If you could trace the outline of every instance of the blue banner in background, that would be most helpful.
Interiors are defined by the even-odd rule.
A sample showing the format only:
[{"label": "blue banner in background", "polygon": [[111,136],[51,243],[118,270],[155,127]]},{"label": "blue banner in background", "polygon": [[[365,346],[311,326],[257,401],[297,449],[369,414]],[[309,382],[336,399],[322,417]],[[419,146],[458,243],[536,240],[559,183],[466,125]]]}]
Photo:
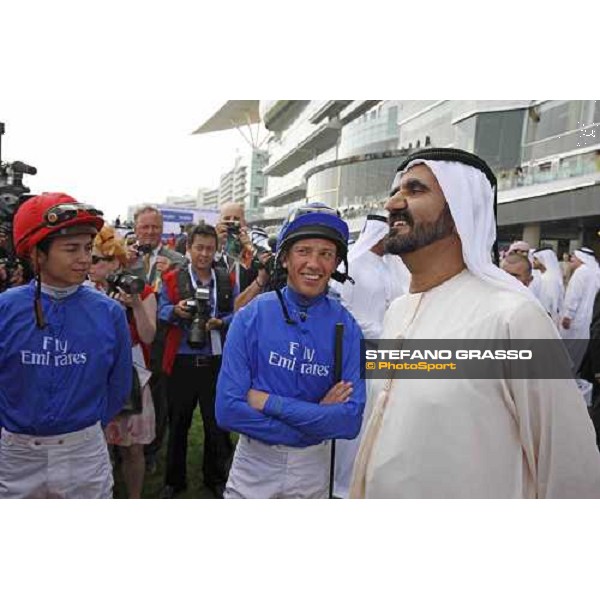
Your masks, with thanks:
[{"label": "blue banner in background", "polygon": [[193,212],[169,210],[161,210],[160,211],[163,216],[164,221],[180,223],[189,223],[194,221],[194,214]]}]

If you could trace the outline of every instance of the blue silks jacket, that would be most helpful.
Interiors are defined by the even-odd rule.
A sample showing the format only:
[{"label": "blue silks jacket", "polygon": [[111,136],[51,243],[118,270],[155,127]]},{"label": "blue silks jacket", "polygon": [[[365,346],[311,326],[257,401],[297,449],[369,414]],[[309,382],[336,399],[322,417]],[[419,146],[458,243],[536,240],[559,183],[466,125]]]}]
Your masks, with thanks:
[{"label": "blue silks jacket", "polygon": [[[362,335],[359,327],[348,311],[338,302],[323,295],[309,301],[287,287],[281,292],[291,317],[297,324],[287,324],[275,291],[260,295],[235,315],[229,330],[224,349],[223,360],[217,386],[216,411],[217,421],[222,428],[242,433],[271,445],[279,444],[297,447],[306,447],[333,438],[353,439],[359,433],[366,396],[365,381],[360,378],[360,344]],[[334,348],[335,324],[344,323],[342,374],[342,380],[353,384],[353,393],[346,402],[334,405],[319,405],[320,401],[334,384]],[[270,393],[263,411],[254,410],[248,403],[246,397],[250,388]]]},{"label": "blue silks jacket", "polygon": [[35,435],[55,435],[77,431],[100,421],[104,426],[119,412],[131,391],[132,373],[131,340],[125,312],[120,304],[91,288],[83,286],[64,299],[56,300],[42,292],[42,304],[47,326],[42,329],[36,327],[33,307],[35,288],[33,282],[28,285],[14,288],[0,294],[0,425],[11,432]]}]

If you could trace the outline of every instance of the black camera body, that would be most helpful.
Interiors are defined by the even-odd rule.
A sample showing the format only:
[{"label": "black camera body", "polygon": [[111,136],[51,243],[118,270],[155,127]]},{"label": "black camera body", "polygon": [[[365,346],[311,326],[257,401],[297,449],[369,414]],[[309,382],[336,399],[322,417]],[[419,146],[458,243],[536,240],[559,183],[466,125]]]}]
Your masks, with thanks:
[{"label": "black camera body", "polygon": [[241,231],[241,224],[237,221],[229,221],[225,223],[228,234],[237,235],[239,235]]},{"label": "black camera body", "polygon": [[228,255],[235,258],[239,257],[242,247],[241,240],[240,242],[241,224],[237,221],[230,221],[225,223],[227,234],[225,245],[225,250]]},{"label": "black camera body", "polygon": [[272,278],[275,270],[275,256],[271,255],[267,261],[263,263],[260,259],[261,254],[265,251],[257,253],[253,259],[252,263],[252,267],[257,271],[263,269],[268,273],[269,278]]},{"label": "black camera body", "polygon": [[34,175],[38,172],[36,168],[20,161],[8,162],[3,162],[1,155],[1,139],[5,131],[4,123],[0,123],[0,224],[4,224],[9,234],[12,229],[12,222],[14,215],[21,204],[29,198],[30,188],[23,184],[23,175]]},{"label": "black camera body", "polygon": [[106,279],[108,286],[108,294],[117,293],[122,290],[124,292],[131,295],[136,294],[140,294],[143,290],[145,286],[145,282],[144,279],[127,272],[123,271],[109,274]]},{"label": "black camera body", "polygon": [[152,254],[153,250],[152,246],[149,244],[141,244],[136,246],[136,250],[138,258],[140,256]]},{"label": "black camera body", "polygon": [[2,257],[0,260],[0,267],[4,268],[5,277],[0,278],[0,292],[3,292],[10,287],[10,281],[16,265],[15,261],[9,257]]},{"label": "black camera body", "polygon": [[22,263],[16,259],[9,257],[2,257],[0,260],[0,266],[3,266],[8,276]]},{"label": "black camera body", "polygon": [[206,343],[206,324],[210,317],[211,310],[210,303],[210,290],[206,287],[199,287],[195,290],[194,297],[185,301],[185,307],[193,317],[187,340],[191,348],[202,348]]}]

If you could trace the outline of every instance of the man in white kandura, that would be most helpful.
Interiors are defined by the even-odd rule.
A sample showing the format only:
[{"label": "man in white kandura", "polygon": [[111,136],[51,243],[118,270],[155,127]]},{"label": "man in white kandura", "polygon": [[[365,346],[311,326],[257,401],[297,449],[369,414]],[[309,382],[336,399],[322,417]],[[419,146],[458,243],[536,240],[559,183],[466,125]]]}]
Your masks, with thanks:
[{"label": "man in white kandura", "polygon": [[[384,243],[390,228],[385,215],[369,214],[357,240],[349,251],[348,258],[349,268],[354,284],[349,280],[343,284],[335,283],[336,290],[340,293],[341,302],[350,312],[359,324],[365,339],[380,339],[382,331],[385,313],[393,300],[407,292],[410,280],[410,273],[399,257],[385,252]],[[360,435],[351,440],[337,440],[335,460],[335,482],[334,493],[336,497],[347,498],[354,461],[361,439]]]},{"label": "man in white kandura", "polygon": [[[371,415],[363,435],[354,470],[350,497],[383,498],[505,498],[600,497],[600,456],[596,448],[593,428],[575,382],[571,379],[405,379],[373,380],[370,392]],[[385,316],[383,339],[559,339],[554,325],[527,288],[492,263],[491,253],[496,233],[494,211],[496,180],[486,163],[473,154],[454,149],[429,148],[414,153],[400,165],[387,206],[391,228],[386,248],[400,255],[411,273],[410,293],[394,301]]]},{"label": "man in white kandura", "polygon": [[341,302],[352,314],[359,324],[366,339],[378,339],[382,332],[384,315],[393,300],[407,292],[410,280],[410,273],[399,257],[385,252],[384,241],[389,231],[387,217],[371,213],[367,217],[359,238],[349,251],[348,258],[350,272],[354,281],[354,286],[349,280],[341,287]]},{"label": "man in white kandura", "polygon": [[541,301],[542,290],[541,275],[539,271],[534,270],[533,251],[528,242],[521,240],[512,243],[508,250],[507,256],[518,255],[525,257],[530,264],[531,279],[528,285],[530,291],[537,299]]},{"label": "man in white kandura", "polygon": [[590,337],[590,327],[595,296],[600,288],[600,268],[592,250],[588,248],[582,248],[572,253],[571,262],[573,271],[566,290],[560,325],[560,332],[566,344],[574,364],[575,373],[579,369],[587,347],[587,341]]},{"label": "man in white kandura", "polygon": [[542,305],[553,321],[558,327],[565,293],[562,272],[556,255],[553,249],[549,248],[542,248],[535,251],[533,256],[534,264],[534,269],[538,270],[541,274],[540,279],[541,287],[539,299]]}]

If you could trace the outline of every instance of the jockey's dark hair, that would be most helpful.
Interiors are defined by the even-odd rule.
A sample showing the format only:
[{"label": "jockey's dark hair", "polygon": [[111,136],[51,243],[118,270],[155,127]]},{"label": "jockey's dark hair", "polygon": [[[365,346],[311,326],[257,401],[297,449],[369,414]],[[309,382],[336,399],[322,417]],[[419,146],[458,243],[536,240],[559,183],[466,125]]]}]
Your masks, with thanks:
[{"label": "jockey's dark hair", "polygon": [[[418,160],[425,160],[451,162],[458,162],[470,166],[479,170],[483,173],[492,187],[494,207],[494,218],[497,228],[497,179],[494,173],[487,163],[480,157],[472,153],[456,148],[438,148],[432,147],[418,150],[410,154],[398,167],[397,172],[402,172],[411,161]],[[498,267],[499,263],[499,256],[497,238],[493,245],[493,261]]]}]

